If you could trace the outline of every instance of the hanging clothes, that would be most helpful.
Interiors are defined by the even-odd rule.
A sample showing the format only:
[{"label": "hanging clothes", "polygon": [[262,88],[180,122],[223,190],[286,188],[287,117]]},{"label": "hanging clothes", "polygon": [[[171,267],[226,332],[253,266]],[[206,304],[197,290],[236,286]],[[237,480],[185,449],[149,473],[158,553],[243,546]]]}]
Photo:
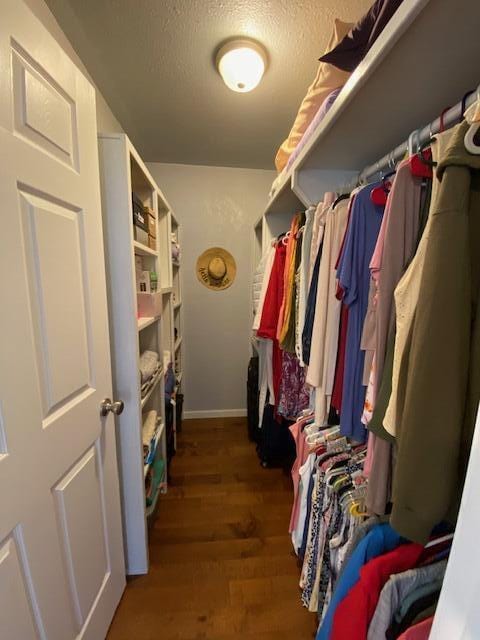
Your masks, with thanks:
[{"label": "hanging clothes", "polygon": [[406,388],[403,410],[396,420],[398,449],[393,488],[392,524],[399,532],[414,540],[425,541],[434,525],[447,516],[456,518],[471,444],[476,413],[480,398],[480,322],[479,305],[480,269],[480,156],[468,154],[463,142],[469,124],[463,123],[454,128],[450,143],[436,170],[441,184],[432,203],[425,239],[424,262],[419,288],[419,299],[413,323],[406,376],[403,383]]},{"label": "hanging clothes", "polygon": [[292,250],[293,278],[289,292],[285,293],[290,297],[290,303],[287,302],[287,307],[283,337],[280,343],[282,350],[290,353],[298,359],[296,355],[296,336],[298,329],[297,325],[298,321],[298,306],[299,298],[298,283],[301,258],[301,250],[303,242],[303,235],[301,230],[301,226],[304,219],[303,213],[298,215],[298,228],[296,232],[294,241],[295,245]]},{"label": "hanging clothes", "polygon": [[277,410],[279,414],[289,420],[295,420],[299,414],[309,406],[310,395],[305,383],[305,370],[301,367],[298,359],[295,354],[284,351],[282,355],[282,369],[281,374],[279,398]]},{"label": "hanging clothes", "polygon": [[[362,421],[367,425],[371,421],[376,403],[379,383],[382,379],[389,336],[393,334],[395,323],[395,311],[393,301],[394,290],[416,251],[420,225],[420,206],[422,186],[422,179],[412,175],[408,159],[400,163],[390,189],[380,231],[370,265],[371,274],[375,289],[375,294],[372,300],[371,313],[365,316],[373,320],[373,346],[375,354],[374,367],[369,379]],[[376,513],[384,513],[390,496],[391,443],[381,428],[375,430],[375,434],[388,442],[377,442],[373,436],[369,437],[369,466],[367,470],[370,480],[367,492],[367,508]]]},{"label": "hanging clothes", "polygon": [[[281,374],[282,359],[276,336],[278,317],[283,297],[284,273],[286,254],[286,247],[281,240],[276,246],[273,263],[267,288],[257,335],[260,338],[270,341],[270,345],[264,344],[263,348],[265,359],[265,364],[261,379],[260,388],[259,415],[259,427],[263,418],[263,411],[267,396],[267,391],[270,390],[269,403],[275,406],[278,402]],[[268,378],[271,371],[271,380]]]},{"label": "hanging clothes", "polygon": [[280,344],[285,338],[289,328],[290,314],[291,314],[294,297],[295,263],[297,244],[297,234],[300,227],[301,218],[301,214],[296,214],[292,220],[291,226],[286,238],[286,252],[284,268],[282,300],[280,309],[277,319],[277,325],[276,337]]},{"label": "hanging clothes", "polygon": [[295,350],[301,366],[304,367],[302,337],[304,328],[310,279],[310,264],[313,230],[316,207],[309,207],[305,213],[305,223],[303,229],[303,236],[299,274],[298,293],[298,317]]},{"label": "hanging clothes", "polygon": [[317,293],[315,304],[316,311],[312,331],[311,355],[307,375],[307,383],[316,388],[315,395],[315,420],[317,424],[324,424],[330,407],[330,398],[332,393],[337,355],[341,303],[336,297],[336,280],[335,265],[338,257],[338,253],[345,233],[348,216],[348,200],[341,200],[335,208],[331,207],[327,210]]},{"label": "hanging clothes", "polygon": [[422,545],[413,543],[409,544],[402,544],[393,550],[370,561],[360,570],[360,578],[339,605],[335,613],[332,627],[331,640],[366,640],[368,632],[368,628],[374,614],[381,590],[391,575],[403,572],[416,566],[424,550]]},{"label": "hanging clothes", "polygon": [[308,365],[310,361],[312,336],[313,327],[316,309],[315,301],[317,296],[319,273],[323,246],[320,243],[315,259],[310,286],[307,299],[307,303],[305,315],[304,326],[302,334],[302,353],[304,364]]},{"label": "hanging clothes", "polygon": [[254,334],[257,332],[260,325],[266,293],[268,286],[275,256],[275,248],[274,244],[271,244],[263,255],[261,260],[257,268],[254,278],[254,291],[258,289],[258,281],[261,276],[261,283],[257,301],[254,293],[254,314],[253,330]]},{"label": "hanging clothes", "polygon": [[[398,284],[394,292],[396,312],[396,335],[394,353],[392,380],[392,391],[383,422],[385,429],[395,437],[396,426],[402,411],[403,401],[403,396],[399,382],[401,366],[407,352],[420,293],[419,289],[425,262],[425,255],[432,219],[429,214],[425,229],[414,257],[405,273]],[[432,146],[432,154],[434,161],[438,163],[440,159],[444,157],[454,130],[449,130],[436,135],[436,139]],[[433,180],[431,206],[432,208],[437,199],[440,186],[438,177]],[[401,379],[406,379],[404,374]]]},{"label": "hanging clothes", "polygon": [[356,194],[353,204],[344,247],[337,272],[339,283],[344,291],[343,300],[349,309],[344,377],[341,412],[341,433],[359,442],[364,442],[366,438],[366,431],[361,419],[365,397],[365,387],[363,386],[364,354],[360,349],[360,342],[367,309],[370,277],[369,266],[382,221],[383,207],[374,204],[370,198],[370,191],[380,183],[362,189]]}]

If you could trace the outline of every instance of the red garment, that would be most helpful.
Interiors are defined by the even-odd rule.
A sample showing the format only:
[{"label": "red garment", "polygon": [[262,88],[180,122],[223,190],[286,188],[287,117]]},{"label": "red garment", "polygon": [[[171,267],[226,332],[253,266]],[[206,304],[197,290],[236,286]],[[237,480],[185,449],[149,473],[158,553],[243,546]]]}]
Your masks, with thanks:
[{"label": "red garment", "polygon": [[337,357],[331,401],[331,405],[341,417],[341,412],[343,388],[346,347],[347,334],[349,310],[347,305],[342,303],[340,318],[339,339],[337,353]]},{"label": "red garment", "polygon": [[425,549],[422,545],[414,543],[401,545],[392,551],[373,559],[361,568],[359,580],[337,607],[334,617],[330,640],[367,640],[368,628],[377,606],[381,590],[392,574],[400,573],[415,567]]},{"label": "red garment", "polygon": [[400,636],[398,640],[428,640],[433,623],[434,617],[432,616],[413,626],[408,629]]},{"label": "red garment", "polygon": [[276,248],[274,260],[266,293],[259,327],[256,336],[274,340],[276,339],[276,332],[280,310],[283,298],[284,284],[284,271],[286,256],[286,248],[283,242],[279,242]]}]

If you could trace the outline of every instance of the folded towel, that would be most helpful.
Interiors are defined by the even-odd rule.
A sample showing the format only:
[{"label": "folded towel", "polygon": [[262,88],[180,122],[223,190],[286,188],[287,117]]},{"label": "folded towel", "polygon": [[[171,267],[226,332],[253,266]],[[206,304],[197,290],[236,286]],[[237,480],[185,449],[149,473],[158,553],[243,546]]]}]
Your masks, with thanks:
[{"label": "folded towel", "polygon": [[141,379],[142,383],[146,382],[153,374],[158,365],[159,359],[159,354],[153,351],[146,350],[141,354],[140,359],[139,366],[141,375]]},{"label": "folded towel", "polygon": [[144,457],[146,457],[150,450],[151,442],[155,434],[157,422],[157,411],[152,410],[145,414],[143,423],[142,428],[142,441],[143,445]]}]

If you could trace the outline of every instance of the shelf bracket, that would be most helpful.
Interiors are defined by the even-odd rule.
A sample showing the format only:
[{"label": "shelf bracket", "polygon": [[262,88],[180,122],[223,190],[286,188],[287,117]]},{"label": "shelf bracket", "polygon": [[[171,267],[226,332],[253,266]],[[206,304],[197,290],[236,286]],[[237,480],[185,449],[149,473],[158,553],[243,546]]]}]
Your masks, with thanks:
[{"label": "shelf bracket", "polygon": [[318,204],[323,198],[325,192],[341,190],[342,186],[350,183],[356,176],[359,172],[348,170],[335,170],[305,169],[299,168],[294,170],[292,177],[292,190],[306,207]]}]

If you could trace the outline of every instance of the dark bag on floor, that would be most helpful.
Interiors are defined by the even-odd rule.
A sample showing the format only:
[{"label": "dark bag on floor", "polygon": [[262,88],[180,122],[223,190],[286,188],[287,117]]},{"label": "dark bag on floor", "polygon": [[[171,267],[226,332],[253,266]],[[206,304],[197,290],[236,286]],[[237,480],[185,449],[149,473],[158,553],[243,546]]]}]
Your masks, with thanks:
[{"label": "dark bag on floor", "polygon": [[258,425],[259,417],[259,360],[258,356],[254,356],[250,360],[248,367],[247,382],[247,422],[249,439],[258,443],[259,431]]},{"label": "dark bag on floor", "polygon": [[257,447],[257,452],[262,466],[267,467],[280,467],[291,468],[296,456],[295,443],[288,427],[293,423],[279,417],[277,421],[274,415],[274,408],[271,404],[266,404],[259,436],[259,441]]}]

